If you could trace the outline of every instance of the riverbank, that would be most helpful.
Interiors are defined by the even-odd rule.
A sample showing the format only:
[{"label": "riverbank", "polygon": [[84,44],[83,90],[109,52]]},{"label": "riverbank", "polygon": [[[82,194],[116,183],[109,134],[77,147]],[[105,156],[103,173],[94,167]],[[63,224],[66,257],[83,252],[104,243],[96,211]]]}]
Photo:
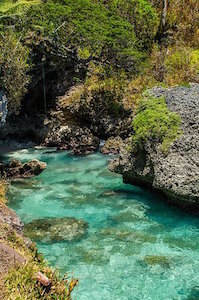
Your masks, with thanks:
[{"label": "riverbank", "polygon": [[[8,182],[1,180],[0,183],[0,233],[1,231],[0,240],[0,286],[1,292],[0,299],[4,300],[7,299],[51,299],[54,297],[61,299],[71,299],[71,295],[72,291],[77,284],[77,280],[70,280],[60,277],[52,268],[48,266],[42,255],[38,253],[37,249],[34,243],[23,235],[23,229],[24,225],[14,211],[7,206],[6,192],[8,188]],[[47,276],[48,281],[45,285],[38,280],[38,272],[42,272],[43,276]]]}]

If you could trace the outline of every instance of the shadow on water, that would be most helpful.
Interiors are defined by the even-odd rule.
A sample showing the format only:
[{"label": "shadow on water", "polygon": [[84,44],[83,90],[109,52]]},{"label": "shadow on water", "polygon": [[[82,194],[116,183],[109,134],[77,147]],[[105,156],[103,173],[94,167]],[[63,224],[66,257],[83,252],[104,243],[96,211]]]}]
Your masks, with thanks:
[{"label": "shadow on water", "polygon": [[199,300],[199,286],[195,286],[191,291],[189,295],[186,299],[187,300]]}]

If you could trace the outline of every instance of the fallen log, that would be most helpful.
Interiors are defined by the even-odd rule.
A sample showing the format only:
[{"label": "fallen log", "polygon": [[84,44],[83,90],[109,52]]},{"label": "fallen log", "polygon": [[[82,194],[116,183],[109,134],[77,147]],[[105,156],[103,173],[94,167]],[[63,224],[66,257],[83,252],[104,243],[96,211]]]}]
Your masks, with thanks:
[{"label": "fallen log", "polygon": [[51,284],[51,280],[45,275],[41,272],[40,271],[36,273],[36,277],[37,281],[45,287],[49,287]]}]

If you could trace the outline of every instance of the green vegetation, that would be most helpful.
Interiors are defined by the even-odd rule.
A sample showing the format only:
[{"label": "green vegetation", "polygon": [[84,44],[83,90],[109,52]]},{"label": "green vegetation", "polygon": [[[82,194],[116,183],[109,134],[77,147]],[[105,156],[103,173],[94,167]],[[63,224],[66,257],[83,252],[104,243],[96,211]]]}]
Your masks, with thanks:
[{"label": "green vegetation", "polygon": [[0,12],[5,13],[10,12],[8,11],[14,10],[16,11],[20,6],[24,6],[35,5],[41,3],[41,1],[39,0],[9,0],[11,1],[7,0],[1,0],[0,3]]},{"label": "green vegetation", "polygon": [[157,98],[151,97],[153,96],[149,96],[144,98],[140,101],[136,116],[134,117],[132,125],[133,125],[134,134],[132,138],[133,140],[133,151],[137,150],[143,147],[145,142],[149,140],[151,143],[158,142],[162,144],[162,150],[167,151],[173,142],[180,136],[181,132],[180,128],[181,122],[180,117],[175,113],[169,111],[166,104],[164,97]]},{"label": "green vegetation", "polygon": [[[85,69],[86,79],[91,78],[89,69],[90,63],[102,69],[102,79],[99,75],[100,89],[92,89],[98,91],[102,96],[102,84],[105,88],[105,96],[108,94],[107,85],[120,78],[114,74],[125,74],[125,85],[119,98],[124,98],[129,102],[129,106],[137,105],[142,92],[151,86],[161,84],[169,86],[171,85],[186,84],[190,81],[198,81],[198,64],[199,32],[198,28],[199,12],[199,4],[198,0],[169,1],[165,14],[164,27],[162,23],[163,10],[162,1],[152,0],[72,0],[49,0],[45,1],[35,0],[0,0],[0,63],[1,67],[0,82],[0,87],[4,89],[8,96],[10,111],[15,113],[19,111],[21,102],[29,88],[29,84],[38,76],[38,69],[41,75],[42,58],[44,55],[46,65],[63,65],[72,58],[81,61]],[[113,109],[118,114],[118,95],[114,96],[114,87],[110,94],[110,107],[113,107],[113,103],[117,102],[117,107]],[[91,86],[93,87],[92,80],[90,80]]]},{"label": "green vegetation", "polygon": [[[1,47],[0,51],[2,55],[0,62],[2,66],[2,71],[0,77],[1,85],[5,90],[8,95],[10,106],[10,111],[17,112],[21,101],[24,97],[31,76],[34,81],[34,70],[38,68],[41,64],[42,54],[57,63],[61,60],[66,59],[76,53],[78,59],[85,61],[85,68],[87,68],[87,60],[91,61],[111,70],[116,69],[117,71],[124,70],[128,73],[134,74],[138,72],[144,60],[146,60],[147,54],[151,46],[157,25],[157,15],[155,10],[147,0],[129,1],[128,6],[124,6],[120,0],[115,7],[111,3],[109,7],[100,1],[84,0],[75,0],[49,1],[44,2],[36,1],[15,1],[17,2],[3,1],[0,4],[0,31]],[[9,56],[6,49],[10,47],[9,36],[11,34],[11,51]],[[13,66],[10,63],[10,56],[14,58],[12,62]],[[130,9],[134,9],[130,15],[128,13]],[[15,78],[12,83],[10,77]]]},{"label": "green vegetation", "polygon": [[61,107],[65,109],[70,108],[71,104],[75,103],[82,106],[89,108],[89,106],[96,105],[102,109],[107,111],[110,115],[119,116],[121,117],[125,112],[124,109],[123,97],[125,93],[127,86],[127,78],[125,72],[121,71],[116,73],[112,69],[90,63],[88,69],[87,76],[85,82],[81,84],[71,91],[68,95],[63,97],[60,102]]},{"label": "green vegetation", "polygon": [[[66,278],[60,279],[59,276],[53,270],[40,261],[38,264],[29,261],[28,263],[22,266],[18,266],[9,270],[8,274],[5,280],[5,290],[4,294],[7,299],[38,299],[47,300],[56,299],[71,300],[71,292],[76,284],[76,280],[72,280],[70,283]],[[49,290],[44,288],[37,282],[36,277],[37,272],[42,271],[51,281],[51,286]]]},{"label": "green vegetation", "polygon": [[135,34],[137,38],[140,48],[143,48],[143,50],[149,49],[153,43],[154,38],[158,28],[158,16],[157,12],[150,3],[150,1],[144,0],[125,0],[127,1],[119,0],[111,0],[105,1],[101,0],[100,2],[104,3],[112,11],[117,12],[120,16],[126,20],[133,26]]},{"label": "green vegetation", "polygon": [[[167,152],[172,144],[181,134],[181,121],[178,115],[169,111],[164,98],[155,98],[151,96],[141,97],[145,90],[155,85],[171,86],[176,85],[184,85],[188,86],[190,81],[198,81],[199,71],[199,0],[167,1],[168,6],[163,18],[163,1],[155,0],[27,0],[0,0],[0,90],[4,89],[9,101],[9,112],[16,114],[20,111],[21,103],[33,82],[41,81],[44,67],[47,75],[48,70],[66,71],[75,62],[77,66],[81,65],[83,76],[74,71],[74,77],[72,81],[79,84],[60,102],[63,108],[70,107],[70,104],[76,102],[88,108],[94,99],[100,109],[106,109],[110,114],[120,118],[124,113],[124,107],[133,110],[137,110],[132,124],[134,132],[132,139],[133,151],[137,151],[142,148],[147,141],[160,143],[163,151]],[[5,224],[0,224],[1,237],[0,242],[10,246],[26,259],[26,264],[11,268],[3,280],[5,299],[70,299],[70,291],[73,287],[73,283],[60,279],[46,264],[36,251],[35,247],[27,248],[21,235]],[[43,271],[52,281],[52,287],[48,293],[44,293],[43,289],[36,281],[34,277],[37,271]],[[8,208],[5,204],[6,185],[0,181],[0,207],[3,212],[7,213]],[[147,264],[167,264],[164,258],[146,257]],[[43,97],[43,90],[38,97]]]},{"label": "green vegetation", "polygon": [[21,100],[25,94],[27,85],[29,82],[30,78],[27,73],[30,67],[28,64],[28,60],[29,52],[28,48],[22,45],[22,44],[15,34],[11,31],[10,31],[0,36],[0,61],[1,69],[0,86],[2,85],[5,89],[7,91],[7,95],[9,99],[9,109],[14,112],[17,113],[20,107]]},{"label": "green vegetation", "polygon": [[191,48],[181,47],[183,48],[179,47],[176,49],[168,50],[170,54],[166,57],[165,62],[165,67],[166,71],[165,78],[169,85],[173,85],[171,84],[176,83],[182,84],[180,83],[193,81],[199,74],[199,50],[194,50]]}]

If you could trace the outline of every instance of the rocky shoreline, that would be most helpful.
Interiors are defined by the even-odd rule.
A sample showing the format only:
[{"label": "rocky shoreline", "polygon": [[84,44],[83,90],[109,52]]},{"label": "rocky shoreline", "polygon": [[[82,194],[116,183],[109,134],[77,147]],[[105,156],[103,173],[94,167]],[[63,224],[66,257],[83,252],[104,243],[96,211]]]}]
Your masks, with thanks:
[{"label": "rocky shoreline", "polygon": [[[0,299],[17,299],[26,298],[27,292],[30,299],[37,299],[37,297],[44,299],[51,299],[55,297],[57,299],[71,299],[71,294],[73,290],[78,283],[77,279],[67,280],[64,278],[62,279],[55,270],[47,266],[46,262],[41,255],[37,252],[37,248],[29,235],[25,236],[24,225],[21,220],[12,209],[7,206],[6,192],[9,184],[7,181],[1,179],[0,184],[0,265]],[[54,219],[48,220],[47,226],[51,228],[50,235],[57,239],[66,239],[70,240],[74,238],[78,239],[86,233],[87,223],[80,220],[67,218],[61,221]],[[41,173],[45,169],[46,164],[38,161],[34,161],[23,163],[15,160],[4,166],[4,172],[6,170],[10,180],[21,178],[25,179]],[[35,230],[36,236],[43,234],[46,239],[46,232],[40,229],[40,234],[39,230]],[[44,224],[47,221],[43,220]],[[63,233],[64,226],[66,227]]]},{"label": "rocky shoreline", "polygon": [[[146,142],[143,150],[133,155],[129,150],[131,146],[132,127],[131,122],[133,116],[133,112],[123,106],[123,116],[119,118],[111,114],[108,108],[98,99],[92,99],[92,105],[83,105],[81,101],[77,99],[71,102],[70,98],[78,87],[73,88],[58,100],[56,109],[51,111],[48,117],[39,125],[34,122],[25,128],[21,129],[22,121],[18,120],[19,127],[13,122],[3,125],[0,135],[0,139],[8,139],[14,136],[20,139],[23,134],[25,138],[36,137],[32,140],[44,146],[55,146],[59,150],[71,150],[74,155],[86,155],[99,150],[104,154],[119,154],[119,157],[111,163],[110,169],[123,175],[124,182],[139,185],[144,185],[162,192],[167,196],[169,200],[186,208],[199,208],[199,107],[199,84],[190,84],[190,87],[180,86],[182,87],[165,88],[159,87],[151,89],[149,93],[156,97],[164,96],[169,110],[177,113],[181,116],[183,134],[170,148],[168,153],[163,153],[159,144],[155,142]],[[106,139],[105,144],[100,149],[100,139]],[[24,169],[24,166],[19,167],[19,169]]]},{"label": "rocky shoreline", "polygon": [[158,97],[164,96],[168,107],[170,111],[176,112],[180,115],[182,122],[182,127],[183,133],[179,139],[174,142],[167,153],[163,153],[159,144],[146,141],[143,151],[133,154],[125,147],[120,151],[120,155],[110,165],[110,170],[119,173],[123,175],[124,182],[137,185],[145,185],[154,189],[162,192],[167,196],[169,200],[185,208],[199,211],[199,84],[191,84],[190,87],[158,88],[153,88],[150,92],[153,96]]},{"label": "rocky shoreline", "polygon": [[33,161],[23,163],[19,160],[12,160],[8,163],[0,163],[0,176],[3,177],[11,179],[16,178],[29,178],[40,174],[46,167],[46,163],[38,161],[39,160],[31,160]]}]

